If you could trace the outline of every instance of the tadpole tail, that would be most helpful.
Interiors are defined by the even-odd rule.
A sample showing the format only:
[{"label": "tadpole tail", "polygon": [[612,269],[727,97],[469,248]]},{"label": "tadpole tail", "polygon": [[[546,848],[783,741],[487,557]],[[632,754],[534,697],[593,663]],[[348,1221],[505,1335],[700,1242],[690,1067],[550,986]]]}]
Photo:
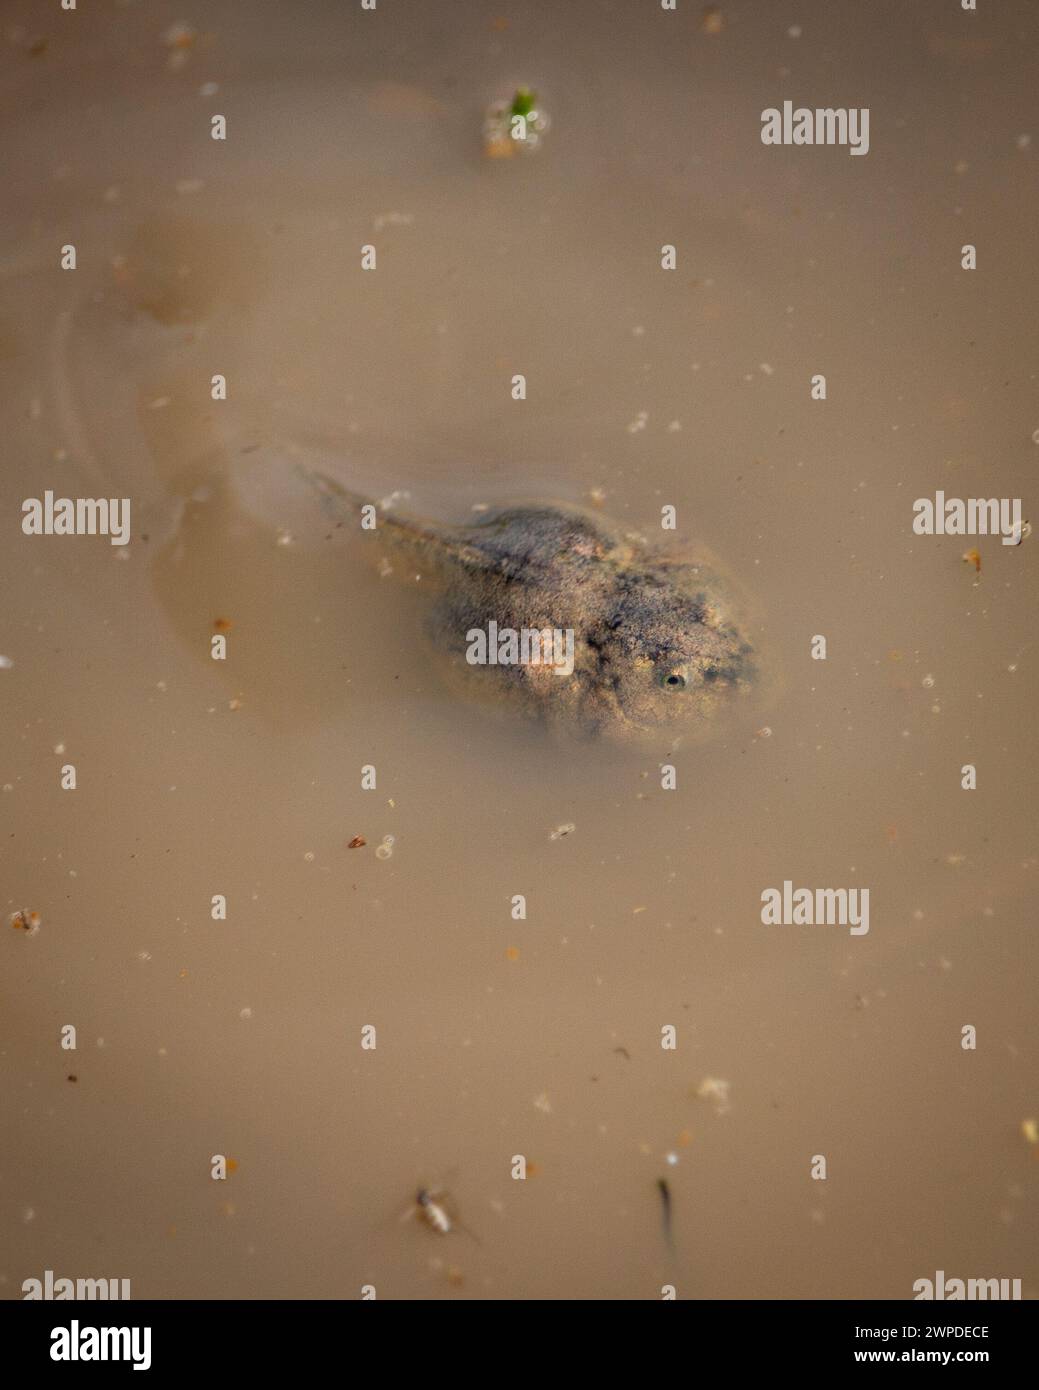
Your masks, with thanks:
[{"label": "tadpole tail", "polygon": [[[352,492],[326,473],[297,464],[295,472],[319,496],[324,512],[339,523],[348,523],[358,531],[374,536],[392,551],[402,553],[422,569],[450,577],[452,564],[470,567],[484,564],[483,558],[466,540],[464,528],[430,522],[388,511],[368,497]],[[363,507],[372,507],[375,513],[375,527],[361,528]]]},{"label": "tadpole tail", "polygon": [[328,475],[300,464],[295,464],[294,470],[298,477],[306,483],[320,498],[323,509],[338,520],[345,520],[349,517],[359,519],[360,508],[365,505],[374,505],[370,499],[350,491]]}]

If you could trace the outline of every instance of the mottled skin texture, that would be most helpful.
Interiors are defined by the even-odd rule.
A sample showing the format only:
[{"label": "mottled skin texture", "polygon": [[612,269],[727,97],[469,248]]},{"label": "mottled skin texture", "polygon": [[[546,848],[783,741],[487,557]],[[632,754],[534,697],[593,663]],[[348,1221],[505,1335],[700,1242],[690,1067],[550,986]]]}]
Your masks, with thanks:
[{"label": "mottled skin texture", "polygon": [[[544,723],[589,734],[619,737],[697,727],[749,686],[753,674],[751,648],[728,613],[717,579],[702,565],[652,548],[601,519],[561,505],[515,505],[481,514],[471,525],[453,525],[411,520],[392,511],[379,513],[377,529],[364,536],[381,539],[396,574],[429,583],[436,595],[431,636],[465,685]],[[566,677],[544,665],[470,666],[465,657],[470,629],[487,629],[491,619],[501,628],[574,629],[574,671]],[[329,479],[312,474],[308,477],[330,498],[347,503],[358,525],[360,502]]]}]

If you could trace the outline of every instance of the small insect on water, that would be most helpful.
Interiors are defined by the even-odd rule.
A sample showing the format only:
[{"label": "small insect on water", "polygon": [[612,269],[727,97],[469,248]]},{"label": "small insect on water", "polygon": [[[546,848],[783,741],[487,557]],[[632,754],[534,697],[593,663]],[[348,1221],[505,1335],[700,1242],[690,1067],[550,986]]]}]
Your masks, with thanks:
[{"label": "small insect on water", "polygon": [[420,1189],[416,1195],[416,1203],[427,1223],[433,1230],[440,1234],[449,1234],[453,1226],[452,1220],[446,1208],[442,1203],[435,1200],[434,1195],[428,1189]]},{"label": "small insect on water", "polygon": [[427,1225],[430,1230],[439,1235],[447,1235],[457,1231],[462,1232],[477,1243],[482,1244],[474,1233],[461,1222],[453,1208],[449,1195],[445,1190],[440,1188],[434,1189],[422,1187],[418,1189],[413,1200],[400,1218],[402,1222],[417,1216]]}]

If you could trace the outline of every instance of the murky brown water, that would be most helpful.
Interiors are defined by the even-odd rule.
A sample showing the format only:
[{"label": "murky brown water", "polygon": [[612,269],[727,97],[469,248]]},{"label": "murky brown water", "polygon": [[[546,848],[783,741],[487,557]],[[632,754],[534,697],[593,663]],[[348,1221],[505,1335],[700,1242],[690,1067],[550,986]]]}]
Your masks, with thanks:
[{"label": "murky brown water", "polygon": [[[41,913],[39,933],[3,930],[0,1291],[13,1298],[33,1275],[130,1277],[135,1297],[381,1297],[656,1297],[667,1282],[683,1297],[910,1297],[919,1277],[1019,1277],[1034,1297],[1037,1163],[1020,1126],[1037,1112],[1034,545],[912,534],[912,501],[926,495],[1029,497],[1037,460],[1035,7],[725,3],[721,33],[703,32],[699,4],[473,4],[222,3],[82,6],[73,16],[12,0],[4,7],[0,99],[10,161],[2,229],[3,567],[0,903]],[[677,751],[678,790],[660,790],[661,749],[558,743],[455,700],[423,635],[424,586],[380,578],[357,543],[332,529],[293,467],[302,460],[375,497],[406,490],[416,511],[449,519],[518,495],[590,504],[647,533],[673,503],[682,534],[708,546],[744,593],[766,680],[759,700]],[[133,543],[21,535],[21,502],[49,487],[60,495],[133,497]],[[784,101],[871,107],[871,151],[763,147],[759,113]],[[870,929],[762,925],[760,894],[783,881],[870,889]],[[535,156],[490,162],[479,148],[483,107],[528,81],[540,89],[553,126]],[[478,1241],[396,1220],[417,1186],[441,1180]],[[177,20],[199,31],[179,66],[162,33]],[[673,1193],[674,1254],[662,1235],[659,1177]],[[227,663],[208,657],[215,619],[231,622]],[[212,1154],[237,1161],[225,1183],[210,1180]],[[228,401],[210,400],[212,374],[227,376]],[[228,118],[226,142],[208,138],[214,112]],[[363,243],[377,246],[377,271],[359,270]],[[964,763],[978,766],[978,791],[959,788]],[[959,268],[964,243],[978,245],[978,270]],[[677,246],[678,270],[660,270],[662,244]],[[75,273],[57,268],[64,244],[77,246]]]}]

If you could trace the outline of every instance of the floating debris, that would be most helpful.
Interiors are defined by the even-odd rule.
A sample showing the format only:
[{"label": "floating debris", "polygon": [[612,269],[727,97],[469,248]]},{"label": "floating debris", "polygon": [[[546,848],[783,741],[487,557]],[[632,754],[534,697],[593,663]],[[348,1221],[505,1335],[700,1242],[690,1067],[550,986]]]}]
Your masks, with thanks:
[{"label": "floating debris", "polygon": [[494,103],[486,110],[483,129],[483,142],[485,155],[490,158],[510,158],[517,152],[530,153],[539,147],[550,125],[550,117],[537,103],[537,96],[529,87],[520,87],[510,103],[502,101]]},{"label": "floating debris", "polygon": [[167,47],[174,48],[190,48],[194,43],[197,37],[197,32],[189,23],[179,22],[167,27],[162,36],[162,40]]},{"label": "floating debris", "polygon": [[709,1100],[713,1102],[717,1114],[727,1113],[730,1107],[729,1099],[731,1083],[725,1080],[708,1077],[701,1082],[696,1092],[696,1098],[703,1100]]},{"label": "floating debris", "polygon": [[23,930],[30,935],[35,935],[39,930],[41,923],[41,917],[38,911],[22,909],[12,914],[9,920],[12,927]]},{"label": "floating debris", "polygon": [[672,1224],[672,1202],[669,1184],[665,1178],[658,1178],[657,1187],[661,1198],[662,1208],[663,1226],[665,1237],[669,1250],[674,1251]]},{"label": "floating debris", "polygon": [[387,213],[376,215],[373,219],[373,227],[376,232],[381,231],[384,226],[411,226],[414,221],[414,214],[391,211]]},{"label": "floating debris", "polygon": [[363,836],[358,835],[354,837],[348,842],[347,847],[349,849],[354,849],[366,846],[367,842]]},{"label": "floating debris", "polygon": [[716,6],[709,6],[704,10],[701,22],[701,29],[705,34],[714,35],[720,34],[723,30],[725,21],[721,9]]},{"label": "floating debris", "polygon": [[1039,1145],[1039,1121],[1035,1118],[1029,1117],[1021,1121],[1021,1132],[1027,1143],[1031,1145]]},{"label": "floating debris", "polygon": [[972,548],[965,552],[961,557],[964,562],[969,564],[973,564],[976,572],[980,574],[982,564],[981,555],[978,549]]},{"label": "floating debris", "polygon": [[375,851],[376,857],[382,860],[387,860],[392,856],[395,839],[394,835],[386,835]]},{"label": "floating debris", "polygon": [[231,630],[233,624],[232,620],[222,617],[217,617],[213,622],[214,631],[221,633],[225,633]]},{"label": "floating debris", "polygon": [[168,68],[172,71],[179,71],[186,63],[198,36],[196,30],[189,24],[181,22],[172,25],[165,30],[161,40],[170,51],[167,61]]},{"label": "floating debris", "polygon": [[411,494],[409,490],[397,489],[380,499],[379,504],[380,509],[386,511],[390,510],[400,502],[406,502],[410,500]]},{"label": "floating debris", "polygon": [[575,823],[565,823],[560,825],[549,834],[550,841],[557,841],[572,833],[577,829]]}]

